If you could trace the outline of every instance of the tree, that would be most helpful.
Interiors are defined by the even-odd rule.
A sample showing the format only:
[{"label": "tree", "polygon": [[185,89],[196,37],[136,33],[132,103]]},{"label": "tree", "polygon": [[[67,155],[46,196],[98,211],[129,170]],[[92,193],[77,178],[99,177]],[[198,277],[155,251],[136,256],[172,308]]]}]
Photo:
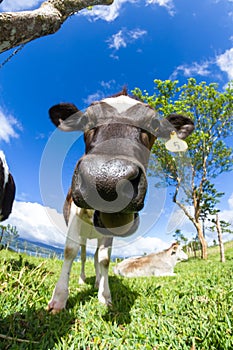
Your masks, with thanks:
[{"label": "tree", "polygon": [[85,8],[94,6],[95,5],[110,5],[114,0],[47,0],[49,1],[44,1],[38,9],[30,11],[10,12],[0,13],[0,53],[43,36],[52,34],[59,30],[61,26],[69,16]]},{"label": "tree", "polygon": [[200,242],[197,236],[195,237],[194,237],[190,240],[189,241],[184,247],[183,245],[183,250],[191,256],[192,253],[196,259],[197,257],[197,252],[201,250]]},{"label": "tree", "polygon": [[180,229],[177,229],[173,235],[173,236],[178,244],[182,244],[183,242],[183,245],[186,245],[188,241],[188,238],[184,236],[184,235],[181,231]]},{"label": "tree", "polygon": [[166,81],[155,80],[155,90],[154,94],[150,96],[146,89],[142,92],[138,87],[132,92],[140,99],[148,103],[162,115],[165,116],[171,113],[180,113],[185,114],[194,120],[195,126],[195,131],[188,137],[187,141],[189,149],[187,154],[180,154],[177,156],[168,152],[164,144],[157,140],[154,145],[152,152],[158,160],[157,162],[152,160],[154,173],[161,178],[161,183],[165,180],[168,185],[176,187],[173,196],[173,200],[183,211],[195,227],[202,249],[202,258],[207,259],[207,244],[203,233],[202,220],[207,214],[207,208],[215,205],[217,192],[215,190],[213,183],[214,179],[222,173],[233,170],[233,155],[232,150],[227,143],[227,137],[232,136],[233,124],[233,89],[231,84],[222,92],[218,91],[218,86],[215,82],[208,85],[204,81],[198,84],[194,78],[190,78],[184,86],[178,86],[178,81],[164,80]]},{"label": "tree", "polygon": [[4,242],[3,243],[3,244],[6,245],[7,250],[12,241],[18,237],[19,237],[18,231],[17,230],[15,226],[11,226],[10,224],[6,225],[8,226],[0,225],[0,243]]},{"label": "tree", "polygon": [[232,225],[231,224],[219,219],[219,215],[217,214],[221,211],[215,207],[217,206],[217,203],[219,203],[219,198],[220,198],[225,194],[221,192],[217,192],[214,185],[209,183],[207,180],[205,188],[205,193],[203,194],[202,207],[201,218],[202,216],[203,223],[207,220],[213,224],[212,226],[207,226],[208,230],[213,231],[211,232],[217,231],[219,250],[220,248],[220,260],[221,262],[225,262],[225,257],[223,240],[222,236],[223,232],[233,233],[233,231],[228,227]]},{"label": "tree", "polygon": [[233,233],[233,232],[230,228],[231,224],[223,220],[220,220],[219,217],[219,210],[216,210],[212,218],[213,219],[209,218],[209,220],[213,225],[207,228],[214,233],[215,229],[217,232],[219,249],[220,251],[220,261],[224,263],[225,261],[225,253],[223,241],[223,233]]}]

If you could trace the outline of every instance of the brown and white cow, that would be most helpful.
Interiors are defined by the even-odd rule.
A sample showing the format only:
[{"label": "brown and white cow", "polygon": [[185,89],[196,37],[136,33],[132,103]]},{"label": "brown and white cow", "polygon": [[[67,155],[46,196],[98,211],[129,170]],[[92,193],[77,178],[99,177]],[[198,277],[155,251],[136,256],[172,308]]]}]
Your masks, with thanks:
[{"label": "brown and white cow", "polygon": [[169,248],[161,252],[156,253],[152,253],[145,256],[136,257],[132,257],[124,260],[117,264],[114,268],[114,273],[121,276],[128,277],[135,277],[158,276],[175,276],[174,269],[177,262],[188,259],[187,254],[183,251],[181,246],[177,243],[173,243]]},{"label": "brown and white cow", "polygon": [[[54,313],[59,311],[65,307],[68,296],[69,277],[72,263],[78,252],[80,247],[83,247],[81,259],[85,260],[85,247],[87,239],[98,238],[98,247],[95,255],[96,283],[99,287],[98,298],[100,302],[107,305],[111,304],[111,295],[108,280],[108,272],[113,236],[123,237],[133,234],[138,227],[139,221],[138,213],[143,207],[147,188],[146,171],[151,149],[156,138],[160,137],[169,138],[171,132],[176,131],[179,138],[184,139],[194,130],[193,122],[188,118],[181,115],[170,114],[166,119],[160,120],[154,109],[143,103],[130,97],[124,90],[121,94],[92,103],[83,114],[73,104],[67,103],[58,104],[50,108],[49,112],[52,122],[63,131],[83,130],[86,149],[84,156],[78,161],[73,175],[71,187],[64,206],[64,215],[68,226],[68,230],[64,254],[64,261],[60,277],[54,290],[52,298],[48,305],[48,309]],[[80,277],[84,279],[84,270]]]},{"label": "brown and white cow", "polygon": [[12,210],[13,203],[15,195],[15,185],[13,177],[9,171],[9,169],[3,151],[0,151],[0,221],[6,220],[9,216]]}]

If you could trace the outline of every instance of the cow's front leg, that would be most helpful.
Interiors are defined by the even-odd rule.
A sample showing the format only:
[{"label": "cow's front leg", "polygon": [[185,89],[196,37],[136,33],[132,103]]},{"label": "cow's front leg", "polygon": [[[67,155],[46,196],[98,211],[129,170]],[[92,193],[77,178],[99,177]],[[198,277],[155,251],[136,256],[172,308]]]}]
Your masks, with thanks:
[{"label": "cow's front leg", "polygon": [[113,238],[107,237],[103,237],[102,239],[98,240],[98,247],[99,245],[98,254],[98,260],[100,272],[100,277],[98,295],[98,300],[102,303],[108,306],[112,304],[111,299],[111,295],[109,287],[108,274],[109,265],[110,261],[111,254],[111,250]]},{"label": "cow's front leg", "polygon": [[64,252],[64,260],[60,276],[55,288],[53,292],[52,298],[48,304],[48,310],[55,314],[65,308],[69,293],[69,281],[70,273],[73,261],[77,255],[79,250],[80,244],[80,238],[78,234],[79,224],[78,226],[77,216],[75,215],[68,230],[67,238],[65,247]]},{"label": "cow's front leg", "polygon": [[95,288],[99,288],[100,278],[100,270],[98,258],[99,252],[99,241],[98,239],[98,244],[97,248],[95,252],[94,259],[94,264],[96,276],[95,283]]},{"label": "cow's front leg", "polygon": [[86,276],[85,273],[86,254],[86,240],[84,245],[83,243],[81,246],[81,271],[79,279],[79,284],[81,285],[85,283]]}]

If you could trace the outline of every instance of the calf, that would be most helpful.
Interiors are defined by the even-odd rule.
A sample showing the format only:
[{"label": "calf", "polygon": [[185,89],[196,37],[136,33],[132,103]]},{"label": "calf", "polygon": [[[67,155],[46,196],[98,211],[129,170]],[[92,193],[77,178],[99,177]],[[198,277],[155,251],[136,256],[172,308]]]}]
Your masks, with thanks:
[{"label": "calf", "polygon": [[6,220],[9,216],[12,210],[13,203],[15,195],[15,185],[14,180],[9,170],[3,151],[0,151],[0,221]]},{"label": "calf", "polygon": [[[54,290],[52,298],[48,305],[48,309],[54,313],[59,311],[65,307],[68,296],[68,289],[69,277],[72,263],[80,248],[85,246],[87,238],[98,238],[98,247],[95,255],[96,277],[96,283],[99,287],[98,298],[100,302],[107,305],[111,304],[111,296],[108,281],[108,270],[110,259],[113,236],[124,237],[130,235],[135,232],[139,224],[139,217],[138,213],[143,207],[147,188],[146,171],[151,149],[156,138],[161,137],[168,138],[172,132],[176,131],[179,138],[183,139],[193,131],[194,127],[193,122],[188,118],[181,115],[170,115],[165,119],[159,120],[157,113],[147,105],[130,97],[124,90],[121,94],[93,103],[83,114],[74,104],[64,103],[51,107],[49,112],[52,122],[63,131],[69,131],[80,130],[84,131],[84,138],[86,149],[84,156],[79,160],[74,171],[71,187],[64,206],[64,214],[68,227],[68,231],[64,254],[64,261],[60,277]],[[83,248],[83,256],[86,255]]]},{"label": "calf", "polygon": [[177,262],[188,259],[188,257],[177,243],[173,243],[169,248],[161,252],[157,253],[152,253],[148,255],[139,257],[134,257],[126,259],[121,262],[114,267],[114,273],[121,276],[128,277],[133,277],[156,276],[171,276],[175,275],[174,268]]}]

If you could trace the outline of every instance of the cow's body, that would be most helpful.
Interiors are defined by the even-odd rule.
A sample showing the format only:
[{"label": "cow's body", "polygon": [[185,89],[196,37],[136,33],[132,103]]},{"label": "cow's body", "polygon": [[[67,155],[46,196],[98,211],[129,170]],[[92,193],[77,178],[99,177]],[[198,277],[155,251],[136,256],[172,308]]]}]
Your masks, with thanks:
[{"label": "cow's body", "polygon": [[6,220],[9,216],[12,210],[13,203],[15,195],[15,185],[14,180],[9,170],[5,157],[4,153],[0,150],[0,221]]},{"label": "cow's body", "polygon": [[146,256],[134,257],[126,259],[117,264],[114,268],[114,273],[121,276],[128,277],[134,277],[157,276],[175,276],[174,269],[177,262],[188,259],[188,257],[177,243],[173,244],[167,249],[161,252],[156,253],[152,253]]},{"label": "cow's body", "polygon": [[[95,257],[95,263],[97,278],[96,284],[99,285],[98,297],[99,301],[107,305],[111,304],[111,296],[108,283],[108,268],[110,259],[113,236],[124,237],[136,232],[139,222],[138,212],[143,208],[147,187],[146,170],[151,149],[157,136],[169,138],[171,132],[175,130],[180,138],[184,138],[194,129],[193,122],[187,117],[170,115],[167,119],[159,121],[156,112],[147,105],[124,95],[114,97],[102,100],[93,104],[83,114],[73,104],[61,104],[50,108],[50,117],[54,124],[64,131],[83,130],[86,148],[85,154],[77,163],[72,180],[71,188],[67,197],[64,208],[64,214],[68,227],[68,231],[65,249],[64,262],[61,274],[48,307],[54,313],[64,308],[68,297],[68,288],[69,276],[72,263],[78,252],[80,246],[85,246],[87,238],[98,238],[98,247]],[[76,207],[74,212],[70,209],[75,205]],[[85,256],[84,247],[81,256]]]}]

